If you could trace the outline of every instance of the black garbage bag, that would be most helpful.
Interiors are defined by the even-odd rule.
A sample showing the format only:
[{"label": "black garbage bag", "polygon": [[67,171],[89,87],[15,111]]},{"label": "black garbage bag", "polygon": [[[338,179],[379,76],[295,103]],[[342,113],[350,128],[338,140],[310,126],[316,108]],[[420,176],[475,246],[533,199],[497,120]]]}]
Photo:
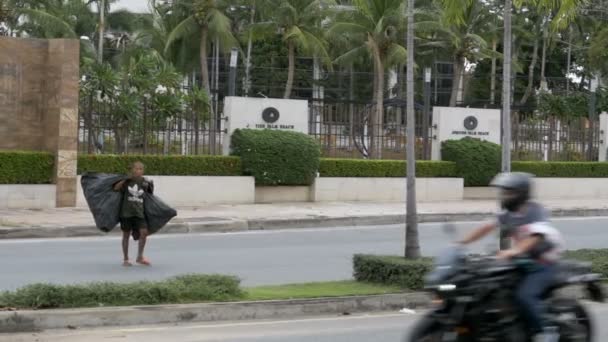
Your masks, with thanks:
[{"label": "black garbage bag", "polygon": [[[122,193],[113,190],[113,186],[118,182],[127,178],[125,175],[120,175],[97,173],[86,173],[82,176],[81,183],[84,194],[95,221],[97,228],[106,233],[112,231],[120,221],[120,214],[123,197]],[[149,233],[153,234],[157,232],[168,223],[171,219],[177,215],[176,210],[170,207],[159,198],[151,193],[144,193],[144,212],[148,226]],[[139,240],[139,232],[133,231],[133,239]]]},{"label": "black garbage bag", "polygon": [[177,211],[169,206],[159,198],[155,195],[148,193],[144,193],[144,212],[148,226],[148,230],[150,234],[154,234],[168,223],[171,219],[177,215]]},{"label": "black garbage bag", "polygon": [[106,233],[112,231],[120,221],[120,214],[122,202],[122,193],[113,190],[113,186],[118,182],[128,177],[121,175],[117,175],[97,173],[86,173],[82,175],[81,184],[85,198],[96,223],[97,228]]}]

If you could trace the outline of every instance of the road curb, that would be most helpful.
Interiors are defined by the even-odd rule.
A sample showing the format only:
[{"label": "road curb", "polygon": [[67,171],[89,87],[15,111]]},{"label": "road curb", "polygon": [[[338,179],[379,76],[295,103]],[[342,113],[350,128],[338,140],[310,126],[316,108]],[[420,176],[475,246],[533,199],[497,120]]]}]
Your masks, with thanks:
[{"label": "road curb", "polygon": [[[167,225],[160,233],[165,234],[216,233],[239,232],[265,230],[346,227],[379,226],[405,223],[405,215],[371,215],[365,216],[331,217],[324,216],[301,218],[275,219],[261,219],[243,220],[229,219],[203,222],[183,220]],[[56,238],[101,236],[105,235],[92,225],[78,225],[74,226],[48,227],[0,227],[0,239]],[[481,221],[493,216],[493,212],[478,212],[476,213],[422,213],[418,215],[420,223],[458,222],[473,221]],[[552,211],[552,217],[599,217],[608,216],[608,209],[556,209]],[[115,229],[114,234],[119,232]]]},{"label": "road curb", "polygon": [[426,293],[404,293],[398,294],[291,300],[248,302],[215,303],[179,305],[144,306],[138,307],[119,307],[80,309],[28,311],[0,312],[0,333],[35,332],[54,329],[90,328],[112,326],[134,326],[150,324],[172,324],[194,322],[241,321],[245,320],[286,319],[324,315],[341,315],[399,310],[405,307],[413,309],[424,307],[430,302]]}]

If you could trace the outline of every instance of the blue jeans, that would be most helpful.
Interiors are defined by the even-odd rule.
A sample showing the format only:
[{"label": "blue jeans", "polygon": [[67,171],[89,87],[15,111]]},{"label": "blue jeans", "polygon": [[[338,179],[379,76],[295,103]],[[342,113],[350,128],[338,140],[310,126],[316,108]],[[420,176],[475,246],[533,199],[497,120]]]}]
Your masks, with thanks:
[{"label": "blue jeans", "polygon": [[545,322],[543,322],[544,308],[542,304],[541,297],[546,290],[550,287],[555,278],[556,269],[554,265],[537,265],[534,270],[526,273],[516,292],[516,301],[522,311],[525,321],[533,333],[542,332]]}]

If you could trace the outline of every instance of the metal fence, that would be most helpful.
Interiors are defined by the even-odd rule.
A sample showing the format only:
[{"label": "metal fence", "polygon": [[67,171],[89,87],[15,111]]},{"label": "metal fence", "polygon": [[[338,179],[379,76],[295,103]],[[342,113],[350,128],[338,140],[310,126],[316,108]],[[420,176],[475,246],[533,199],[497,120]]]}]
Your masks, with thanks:
[{"label": "metal fence", "polygon": [[513,117],[513,143],[512,150],[514,160],[527,161],[543,160],[548,161],[597,161],[600,141],[599,123],[585,118],[575,118],[564,121],[554,117],[545,118],[525,117],[514,112]]},{"label": "metal fence", "polygon": [[100,103],[90,98],[85,98],[80,101],[79,132],[79,152],[91,154],[173,154],[182,155],[221,154],[224,133],[221,122],[221,112],[216,115],[185,111],[168,118],[157,115],[155,108],[147,103],[145,98],[141,98],[138,114],[127,116],[121,115],[120,111],[109,104]]},{"label": "metal fence", "polygon": [[[221,100],[218,104],[216,116],[185,111],[168,119],[160,119],[154,108],[143,99],[138,114],[127,117],[121,116],[119,109],[89,98],[80,100],[79,152],[86,154],[136,154],[181,155],[221,154],[225,132]],[[309,133],[321,144],[323,157],[346,158],[360,158],[379,157],[383,159],[405,159],[407,126],[405,102],[398,100],[385,100],[383,107],[383,116],[381,121],[375,118],[375,104],[347,101],[311,100],[309,104]],[[513,113],[513,160],[592,161],[597,159],[600,140],[599,125],[584,118],[572,119],[567,121],[554,118],[544,119]],[[421,159],[430,159],[432,135],[423,133],[429,132],[432,119],[430,112],[425,122],[423,107],[416,104],[416,158]]]},{"label": "metal fence", "polygon": [[[309,129],[310,135],[314,137],[319,141],[322,148],[322,152],[325,157],[340,158],[368,158],[372,157],[386,159],[405,159],[407,121],[406,116],[406,105],[403,100],[385,100],[383,107],[383,120],[374,120],[375,104],[366,104],[351,102],[333,102],[311,101],[310,106]],[[422,106],[416,104],[416,150],[418,159],[424,159],[425,146],[430,152],[430,137],[423,135],[423,115]]]}]

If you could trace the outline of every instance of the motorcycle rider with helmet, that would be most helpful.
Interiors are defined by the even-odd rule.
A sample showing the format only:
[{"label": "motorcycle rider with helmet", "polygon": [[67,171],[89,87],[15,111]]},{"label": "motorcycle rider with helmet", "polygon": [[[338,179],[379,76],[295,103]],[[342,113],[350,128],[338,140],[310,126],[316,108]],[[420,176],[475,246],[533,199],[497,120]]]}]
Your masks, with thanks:
[{"label": "motorcycle rider with helmet", "polygon": [[525,275],[516,291],[516,301],[531,332],[536,335],[536,341],[549,342],[556,342],[560,339],[556,328],[550,326],[550,322],[543,322],[544,310],[541,297],[554,280],[556,272],[556,263],[560,256],[563,244],[561,234],[548,223],[549,217],[546,209],[538,203],[531,200],[532,175],[524,173],[503,173],[494,178],[491,185],[498,188],[500,192],[499,196],[501,205],[503,211],[497,215],[497,219],[482,226],[459,243],[466,244],[479,240],[498,228],[501,230],[501,236],[510,237],[513,242],[512,248],[499,252],[498,257],[502,259],[510,259],[514,257],[525,257],[532,260],[531,266],[524,271]]}]

